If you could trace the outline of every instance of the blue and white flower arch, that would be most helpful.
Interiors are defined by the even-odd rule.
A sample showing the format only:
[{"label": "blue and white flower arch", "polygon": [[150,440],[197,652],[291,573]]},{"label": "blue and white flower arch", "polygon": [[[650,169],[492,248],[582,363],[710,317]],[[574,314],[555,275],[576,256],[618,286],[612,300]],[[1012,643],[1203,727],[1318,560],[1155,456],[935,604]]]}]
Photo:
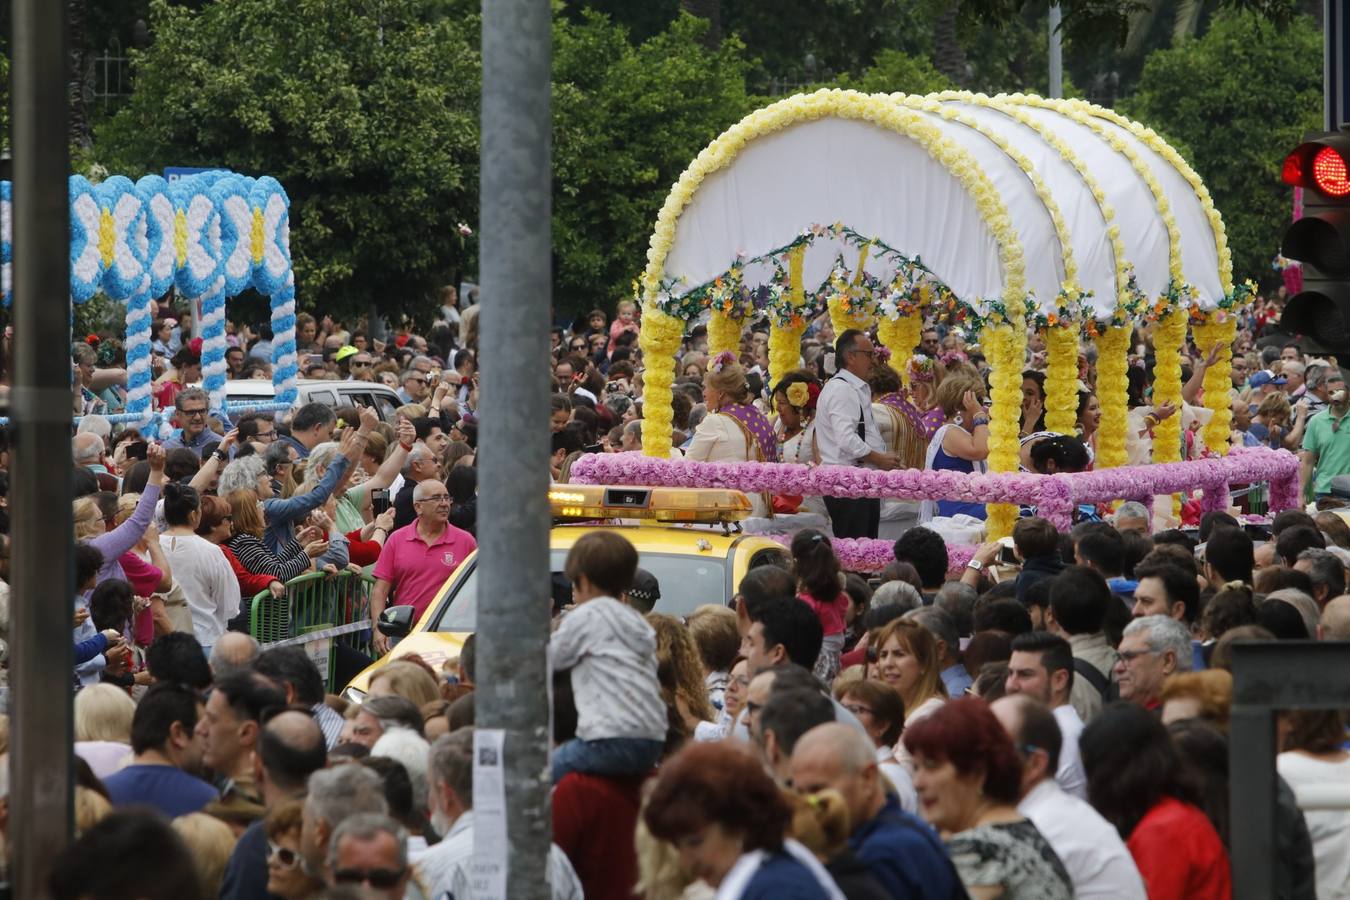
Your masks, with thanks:
[{"label": "blue and white flower arch", "polygon": [[[290,408],[296,401],[298,365],[295,340],[295,284],[289,245],[289,198],[274,177],[252,178],[221,170],[188,175],[171,184],[154,174],[135,182],[118,175],[94,185],[81,175],[69,179],[71,243],[71,303],[83,303],[99,292],[126,304],[127,412],[108,418],[153,430],[165,427],[164,415],[153,412],[151,400],[151,335],[156,299],[175,286],[186,299],[201,301],[203,383],[215,414]],[[274,402],[226,405],[225,301],[251,287],[270,298],[273,341]],[[0,182],[0,294],[6,307],[11,302],[12,210],[10,182]]]}]

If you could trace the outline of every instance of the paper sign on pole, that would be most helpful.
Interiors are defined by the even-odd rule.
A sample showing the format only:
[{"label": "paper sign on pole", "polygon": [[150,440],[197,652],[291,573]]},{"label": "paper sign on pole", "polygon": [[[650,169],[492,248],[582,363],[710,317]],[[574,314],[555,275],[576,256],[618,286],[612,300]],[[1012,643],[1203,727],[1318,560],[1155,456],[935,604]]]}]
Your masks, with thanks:
[{"label": "paper sign on pole", "polygon": [[508,847],[506,805],[504,786],[504,745],[505,731],[500,729],[475,729],[473,785],[474,797],[474,856],[471,870],[474,896],[486,900],[506,900],[506,882]]}]

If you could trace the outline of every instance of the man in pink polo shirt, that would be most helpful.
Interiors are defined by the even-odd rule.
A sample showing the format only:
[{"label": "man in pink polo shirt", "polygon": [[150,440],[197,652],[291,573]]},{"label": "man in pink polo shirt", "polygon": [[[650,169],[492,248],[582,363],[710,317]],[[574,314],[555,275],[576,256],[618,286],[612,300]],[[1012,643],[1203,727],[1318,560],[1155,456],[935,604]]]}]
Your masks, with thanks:
[{"label": "man in pink polo shirt", "polygon": [[[376,581],[370,597],[372,619],[378,619],[388,604],[392,590],[394,605],[410,605],[414,607],[414,621],[419,619],[445,580],[476,547],[476,542],[469,533],[449,524],[450,497],[444,484],[433,479],[417,483],[412,497],[417,518],[410,524],[394,531],[384,545],[373,571]],[[389,638],[376,630],[373,643],[376,650],[382,655],[389,651]]]}]

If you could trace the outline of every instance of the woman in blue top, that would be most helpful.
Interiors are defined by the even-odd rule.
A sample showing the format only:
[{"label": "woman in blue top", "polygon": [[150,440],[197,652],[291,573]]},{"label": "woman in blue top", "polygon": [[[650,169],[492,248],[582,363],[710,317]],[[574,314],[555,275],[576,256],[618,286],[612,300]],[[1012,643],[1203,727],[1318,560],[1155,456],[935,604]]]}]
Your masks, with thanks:
[{"label": "woman in blue top", "polygon": [[[953,471],[969,473],[983,473],[986,469],[985,461],[989,453],[989,416],[983,405],[984,385],[973,373],[958,369],[948,375],[939,386],[936,395],[936,403],[943,411],[945,423],[930,440],[924,468],[936,471]],[[920,513],[920,522],[926,522],[937,516],[948,517],[963,514],[983,520],[987,517],[984,504],[942,500],[924,501]]]},{"label": "woman in blue top", "polygon": [[844,900],[844,895],[810,851],[785,836],[791,821],[791,808],[759,761],[740,745],[724,742],[698,742],[689,744],[660,768],[642,816],[651,835],[675,845],[685,870],[717,890],[717,900]]}]

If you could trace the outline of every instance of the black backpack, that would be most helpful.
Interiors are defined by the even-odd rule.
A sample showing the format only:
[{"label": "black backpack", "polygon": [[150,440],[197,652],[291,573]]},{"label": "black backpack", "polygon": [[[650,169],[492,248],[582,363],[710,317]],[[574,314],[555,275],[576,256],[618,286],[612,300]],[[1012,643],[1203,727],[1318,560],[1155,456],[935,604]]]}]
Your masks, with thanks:
[{"label": "black backpack", "polygon": [[1082,677],[1097,690],[1101,697],[1103,705],[1111,703],[1118,698],[1118,686],[1112,682],[1098,669],[1092,664],[1083,658],[1075,657],[1073,661],[1076,677]]}]

